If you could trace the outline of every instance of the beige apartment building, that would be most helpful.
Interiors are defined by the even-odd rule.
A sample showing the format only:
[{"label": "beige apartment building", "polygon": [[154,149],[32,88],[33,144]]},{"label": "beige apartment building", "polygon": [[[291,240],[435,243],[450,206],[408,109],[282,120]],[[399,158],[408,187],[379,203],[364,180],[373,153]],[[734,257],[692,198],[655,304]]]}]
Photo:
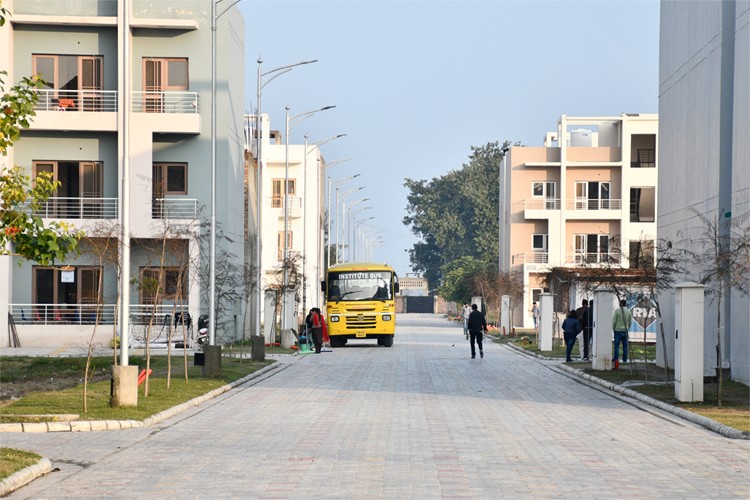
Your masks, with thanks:
[{"label": "beige apartment building", "polygon": [[[635,265],[635,256],[652,255],[656,234],[658,116],[654,114],[623,114],[619,116],[591,117],[573,117],[564,115],[559,119],[556,131],[547,133],[542,147],[515,146],[509,150],[500,169],[500,219],[499,264],[501,272],[514,272],[524,283],[523,302],[513,307],[512,326],[532,327],[533,321],[530,312],[533,300],[539,302],[539,295],[548,289],[547,275],[555,267],[596,267],[615,258],[625,268]],[[580,305],[580,300],[574,287],[564,303]]]}]

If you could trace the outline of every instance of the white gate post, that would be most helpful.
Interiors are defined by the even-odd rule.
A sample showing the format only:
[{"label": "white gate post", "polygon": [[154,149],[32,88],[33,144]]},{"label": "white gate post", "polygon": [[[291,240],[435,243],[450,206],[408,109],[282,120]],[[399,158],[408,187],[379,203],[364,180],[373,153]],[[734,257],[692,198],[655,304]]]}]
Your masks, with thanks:
[{"label": "white gate post", "polygon": [[538,349],[542,351],[552,351],[553,327],[553,317],[554,313],[553,308],[553,295],[550,293],[542,293],[540,296],[540,325],[538,335]]},{"label": "white gate post", "polygon": [[613,293],[609,292],[597,291],[594,295],[594,307],[593,348],[592,357],[593,355],[592,369],[597,370],[612,370],[612,339],[613,334],[611,324],[615,297]]}]

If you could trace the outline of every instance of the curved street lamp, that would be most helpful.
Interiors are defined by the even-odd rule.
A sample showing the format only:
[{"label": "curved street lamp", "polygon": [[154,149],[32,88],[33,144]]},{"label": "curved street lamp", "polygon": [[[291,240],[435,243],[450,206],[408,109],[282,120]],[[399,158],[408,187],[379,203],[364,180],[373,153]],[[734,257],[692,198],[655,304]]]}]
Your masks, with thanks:
[{"label": "curved street lamp", "polygon": [[[262,112],[261,105],[262,89],[269,83],[277,77],[290,71],[295,67],[317,62],[317,60],[304,60],[299,62],[278,67],[265,72],[262,71],[263,59],[259,56],[257,62],[258,66],[257,73],[257,94],[256,127],[255,131],[257,168],[256,183],[256,212],[257,216],[256,231],[256,243],[255,247],[256,259],[255,321],[255,335],[261,335],[262,285],[262,198],[263,185],[262,180],[263,165],[262,148]],[[264,83],[263,77],[269,77]]]},{"label": "curved street lamp", "polygon": [[289,248],[289,177],[289,133],[292,128],[311,116],[319,112],[335,108],[335,106],[328,106],[290,116],[289,113],[290,109],[288,105],[286,109],[285,162],[284,203],[284,222],[283,245],[283,271],[282,294],[282,300],[281,315],[282,313],[281,330],[288,330],[286,318],[287,310],[287,302],[286,297],[288,286],[288,276],[289,272],[288,268]]}]

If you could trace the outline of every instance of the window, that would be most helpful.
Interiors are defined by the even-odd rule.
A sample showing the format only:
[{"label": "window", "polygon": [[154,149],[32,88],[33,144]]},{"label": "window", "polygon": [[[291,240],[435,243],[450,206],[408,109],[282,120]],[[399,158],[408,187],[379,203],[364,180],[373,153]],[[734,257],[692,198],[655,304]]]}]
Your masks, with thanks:
[{"label": "window", "polygon": [[539,251],[546,252],[548,248],[548,234],[541,234],[537,233],[532,235],[532,247],[534,251]]},{"label": "window", "polygon": [[629,241],[629,268],[654,268],[654,240],[643,240],[641,241]]},{"label": "window", "polygon": [[90,56],[45,54],[33,54],[32,58],[33,70],[35,74],[40,74],[46,83],[46,87],[54,92],[43,95],[41,99],[50,99],[52,104],[56,104],[59,110],[69,110],[82,109],[86,111],[98,111],[101,107],[101,91],[103,87],[103,56]]},{"label": "window", "polygon": [[630,222],[655,222],[655,187],[630,188]]},{"label": "window", "polygon": [[[277,208],[282,208],[284,205],[284,185],[285,179],[272,179],[272,207]],[[290,178],[288,181],[288,190],[287,194],[293,197],[296,193],[296,184],[295,179]]]},{"label": "window", "polygon": [[[284,258],[284,249],[285,245],[284,238],[284,231],[279,231],[277,237],[277,260],[283,262]],[[293,232],[288,230],[286,245],[287,251],[290,251],[293,247]]]},{"label": "window", "polygon": [[556,195],[556,182],[540,181],[534,181],[532,184],[532,196],[535,198],[544,198],[544,209],[551,210],[559,208],[555,199]]},{"label": "window", "polygon": [[609,257],[609,235],[605,234],[575,234],[575,263],[595,263],[606,262]]},{"label": "window", "polygon": [[[185,298],[187,294],[187,280],[184,274],[180,273],[180,268],[174,267],[141,267],[140,272],[141,277],[140,286],[140,300],[141,304],[157,304],[164,300],[178,300],[180,297]],[[180,282],[182,285],[180,294]]]},{"label": "window", "polygon": [[59,181],[60,185],[42,207],[41,217],[66,218],[96,218],[102,216],[103,164],[100,162],[50,161],[33,161],[33,176],[37,177],[41,172],[50,172],[54,181]]},{"label": "window", "polygon": [[145,112],[163,112],[165,103],[164,91],[183,91],[189,89],[188,58],[143,58],[143,89],[145,93],[143,106]]},{"label": "window", "polygon": [[575,186],[575,210],[590,210],[607,209],[611,208],[610,200],[611,186],[611,182],[585,181],[576,181]]},{"label": "window", "polygon": [[[101,291],[97,294],[99,275],[99,267],[79,267],[73,268],[69,271],[64,271],[59,268],[53,268],[38,266],[33,266],[32,270],[33,278],[33,299],[35,304],[94,304],[102,300],[97,301],[97,296],[101,297]],[[67,275],[72,272],[72,276]]]},{"label": "window", "polygon": [[532,302],[536,302],[538,305],[540,302],[541,293],[543,293],[543,290],[539,288],[532,288],[531,290]]},{"label": "window", "polygon": [[154,198],[161,198],[165,195],[183,195],[187,194],[187,163],[154,163],[152,173],[152,189]]}]

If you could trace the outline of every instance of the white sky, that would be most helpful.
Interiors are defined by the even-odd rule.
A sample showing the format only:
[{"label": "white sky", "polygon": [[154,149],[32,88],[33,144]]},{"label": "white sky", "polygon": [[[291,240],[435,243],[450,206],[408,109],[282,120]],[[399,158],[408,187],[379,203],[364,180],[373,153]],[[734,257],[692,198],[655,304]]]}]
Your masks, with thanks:
[{"label": "white sky", "polygon": [[361,226],[371,225],[385,242],[374,251],[373,260],[389,262],[402,277],[410,271],[407,252],[417,240],[401,221],[405,213],[407,190],[403,187],[404,178],[431,179],[460,168],[467,162],[471,147],[504,140],[540,147],[545,133],[556,128],[557,119],[562,115],[595,116],[658,112],[658,48],[659,4],[658,0],[600,1],[282,1],[243,0],[239,5],[245,19],[247,71],[246,110],[255,110],[257,58],[262,55],[264,71],[311,58],[320,62],[299,67],[269,83],[263,90],[263,112],[270,115],[272,129],[284,129],[284,107],[289,105],[292,115],[334,104],[337,108],[311,116],[292,130],[289,143],[303,143],[306,132],[311,143],[342,133],[349,134],[320,147],[327,162],[352,157],[327,171],[335,181],[360,172],[361,176],[340,186],[344,190],[365,185],[365,189],[347,201],[368,197],[371,208],[360,213],[359,218],[376,217]]}]

